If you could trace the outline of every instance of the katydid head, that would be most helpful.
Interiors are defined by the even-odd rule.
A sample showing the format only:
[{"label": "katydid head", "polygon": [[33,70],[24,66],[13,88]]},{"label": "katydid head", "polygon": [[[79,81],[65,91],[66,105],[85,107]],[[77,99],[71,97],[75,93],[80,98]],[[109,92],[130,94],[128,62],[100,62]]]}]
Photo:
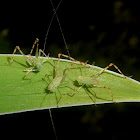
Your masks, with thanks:
[{"label": "katydid head", "polygon": [[93,87],[93,85],[98,85],[99,81],[96,79],[92,77],[84,76],[78,76],[77,79],[78,84],[80,85],[84,85],[88,87]]}]

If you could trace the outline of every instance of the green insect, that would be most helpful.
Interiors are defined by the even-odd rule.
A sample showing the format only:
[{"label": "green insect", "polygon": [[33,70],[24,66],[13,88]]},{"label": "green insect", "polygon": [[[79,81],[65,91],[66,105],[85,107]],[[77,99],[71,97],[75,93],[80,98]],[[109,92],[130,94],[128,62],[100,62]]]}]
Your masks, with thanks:
[{"label": "green insect", "polygon": [[[30,67],[24,70],[25,71],[27,72],[25,76],[27,76],[30,80],[33,79],[29,76],[27,75],[31,72],[36,71],[40,71],[42,69],[43,65],[43,63],[47,61],[46,59],[42,61],[40,61],[39,57],[40,59],[40,55],[41,53],[46,57],[50,57],[48,56],[40,49],[38,51],[39,40],[37,37],[34,43],[30,52],[29,56],[25,56],[25,55],[21,50],[19,46],[16,46],[13,53],[11,60],[11,64],[13,64],[13,61],[14,55],[16,51],[16,50],[20,50],[19,51],[23,56],[29,66]],[[31,56],[32,53],[35,46],[36,44],[37,48],[36,46],[36,52],[35,57]]]},{"label": "green insect", "polygon": [[[100,71],[96,73],[92,76],[78,76],[75,81],[78,85],[79,86],[81,86],[76,90],[74,91],[76,92],[66,94],[71,96],[75,95],[82,87],[91,88],[103,88],[108,90],[111,95],[111,99],[114,103],[115,102],[113,98],[113,96],[112,92],[110,88],[106,86],[101,86],[100,87],[99,82],[96,78],[102,74],[103,72],[112,66],[125,78],[127,78],[115,64],[111,63],[109,65]],[[75,62],[77,62],[82,65],[84,65],[90,67],[89,65],[83,62],[78,61],[71,57],[60,53],[58,56],[59,56],[59,60],[61,55],[62,56],[65,57]],[[94,91],[95,95],[95,104],[96,102],[96,94]]]},{"label": "green insect", "polygon": [[[54,68],[52,77],[54,78],[51,80],[50,79],[47,73],[43,79],[44,81],[46,77],[48,77],[48,81],[51,83],[48,84],[47,91],[49,91],[49,93],[54,93],[58,90],[59,92],[59,88],[65,80],[65,79],[67,76],[70,70],[73,65],[74,62],[72,62],[70,66],[66,71],[65,73],[60,75],[59,72],[59,65],[60,59],[58,59],[57,66],[55,69],[55,65],[53,61],[53,64]],[[61,93],[60,96],[60,97],[61,98],[57,99],[57,106],[58,108],[58,104],[62,97]]]},{"label": "green insect", "polygon": [[[66,55],[64,55],[60,53],[59,55],[58,53],[58,58],[57,67],[55,70],[55,65],[53,61],[54,70],[53,74],[53,78],[51,81],[48,75],[47,73],[43,79],[44,81],[47,76],[50,83],[48,84],[47,91],[49,91],[49,93],[55,93],[57,89],[59,92],[59,87],[62,85],[64,85],[64,82],[66,78],[67,77],[69,72],[72,67],[74,62],[76,62],[82,65],[85,65],[89,67],[90,66],[85,63],[80,61],[78,61],[71,57]],[[59,72],[59,70],[60,58],[62,56],[66,57],[65,56],[70,59],[73,60],[71,63],[70,67],[65,71],[65,73],[60,75]],[[68,95],[66,94],[60,94],[60,97],[57,101],[57,107],[58,105],[58,104],[60,101],[62,97],[62,95]],[[72,84],[73,88],[74,86],[75,85],[71,82],[68,83],[71,84]],[[72,89],[75,90],[74,88]]]},{"label": "green insect", "polygon": [[[77,92],[71,93],[73,95],[77,93],[82,87],[91,88],[103,88],[108,90],[111,95],[111,99],[114,103],[115,102],[113,98],[113,96],[112,92],[110,88],[105,86],[101,86],[100,87],[99,82],[96,78],[96,77],[100,76],[103,72],[109,68],[109,67],[114,66],[114,69],[115,67],[122,76],[123,74],[123,77],[127,78],[120,70],[115,64],[111,63],[109,65],[99,72],[96,73],[92,76],[78,76],[76,80],[76,81],[78,84],[78,86],[81,86],[75,91]],[[95,104],[96,102],[96,94],[94,91],[95,95]]]}]

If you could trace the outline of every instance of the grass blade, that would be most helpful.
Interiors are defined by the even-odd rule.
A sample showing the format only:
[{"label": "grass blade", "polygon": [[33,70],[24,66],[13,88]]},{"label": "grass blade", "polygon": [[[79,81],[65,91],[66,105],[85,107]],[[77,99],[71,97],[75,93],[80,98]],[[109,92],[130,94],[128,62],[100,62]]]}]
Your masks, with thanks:
[{"label": "grass blade", "polygon": [[[83,75],[90,76],[94,73],[101,70],[101,68],[93,66],[92,68],[84,68],[80,65],[75,63],[73,67],[66,78],[66,80],[56,93],[50,94],[46,90],[49,83],[49,79],[52,79],[53,68],[52,61],[48,60],[43,66],[40,72],[32,72],[29,74],[32,78],[31,83],[26,76],[24,80],[23,79],[26,73],[22,71],[28,68],[28,66],[24,58],[20,55],[15,55],[13,65],[10,65],[10,61],[11,57],[10,55],[0,55],[0,114],[4,114],[14,112],[20,112],[30,110],[36,110],[44,108],[53,108],[57,107],[56,98],[60,98],[60,94],[70,93],[74,92],[74,88],[78,89],[77,85],[73,86],[70,82],[76,83],[75,82],[78,75]],[[107,70],[101,75],[97,78],[99,81],[100,86],[105,86],[110,87],[116,102],[136,101],[140,102],[140,83],[130,78],[128,79],[123,78],[120,74]],[[77,94],[71,97],[67,95],[63,96],[59,103],[59,107],[74,106],[79,105],[94,104],[95,98],[95,92],[97,96],[96,100],[96,104],[101,103],[111,102],[111,97],[107,89],[99,89],[95,88],[89,89],[85,87],[82,87]],[[62,74],[70,67],[71,62],[66,60],[60,60],[60,69],[59,73]],[[46,73],[50,75],[48,80],[46,77],[46,82],[41,80],[43,79]],[[56,64],[58,60],[53,58]],[[40,59],[46,59],[45,57]]]}]

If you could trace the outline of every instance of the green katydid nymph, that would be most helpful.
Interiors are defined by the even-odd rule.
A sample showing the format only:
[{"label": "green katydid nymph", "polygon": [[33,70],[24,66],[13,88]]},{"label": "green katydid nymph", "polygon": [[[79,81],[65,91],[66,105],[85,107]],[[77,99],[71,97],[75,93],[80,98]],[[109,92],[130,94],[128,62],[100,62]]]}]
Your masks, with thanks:
[{"label": "green katydid nymph", "polygon": [[[19,51],[23,56],[29,66],[30,67],[24,70],[25,71],[27,72],[25,76],[27,76],[30,80],[32,79],[28,74],[31,72],[36,71],[40,71],[42,69],[43,63],[47,61],[47,59],[46,59],[42,61],[39,59],[40,57],[41,52],[44,56],[49,58],[49,56],[47,56],[40,48],[38,51],[39,40],[37,37],[34,43],[30,52],[29,56],[26,56],[21,50],[19,46],[16,46],[13,53],[11,60],[11,64],[13,64],[14,55],[17,50],[19,50]],[[36,52],[35,57],[31,56],[32,53],[35,46],[36,44],[37,48],[36,46]]]}]

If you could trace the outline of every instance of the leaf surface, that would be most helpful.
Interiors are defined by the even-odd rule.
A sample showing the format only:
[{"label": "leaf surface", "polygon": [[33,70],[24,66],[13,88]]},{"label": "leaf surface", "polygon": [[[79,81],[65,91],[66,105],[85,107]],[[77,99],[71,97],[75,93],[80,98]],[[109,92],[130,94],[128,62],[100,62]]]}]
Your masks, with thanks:
[{"label": "leaf surface", "polygon": [[[57,107],[57,102],[62,94],[59,104],[58,102],[58,107],[74,106],[81,105],[94,104],[96,99],[96,104],[101,103],[111,102],[111,96],[109,90],[102,88],[88,88],[83,86],[74,96],[69,96],[76,91],[79,87],[76,81],[78,76],[91,76],[102,69],[94,66],[92,68],[84,67],[79,64],[74,63],[73,67],[70,70],[62,84],[56,90],[54,93],[50,93],[47,89],[48,86],[53,79],[54,67],[52,60],[48,60],[47,62],[43,64],[43,68],[38,72],[32,72],[28,75],[32,78],[31,82],[25,75],[27,73],[23,71],[28,68],[29,68],[23,56],[19,55],[14,55],[14,61],[12,65],[10,65],[11,55],[0,55],[0,114],[4,114],[14,112],[20,112],[30,110],[36,110],[46,108],[53,108]],[[117,102],[136,101],[140,102],[140,83],[130,78],[126,79],[119,74],[111,71],[105,71],[104,73],[97,77],[100,86],[104,87],[109,87],[112,92],[114,101]],[[70,66],[72,62],[65,60],[61,60],[59,68],[59,75],[63,75]],[[52,58],[56,67],[57,65],[57,59]],[[48,76],[45,81],[41,80],[43,79],[46,73]],[[41,61],[48,58],[40,58]],[[63,95],[68,93],[69,95]],[[96,93],[96,98],[95,97]]]}]

